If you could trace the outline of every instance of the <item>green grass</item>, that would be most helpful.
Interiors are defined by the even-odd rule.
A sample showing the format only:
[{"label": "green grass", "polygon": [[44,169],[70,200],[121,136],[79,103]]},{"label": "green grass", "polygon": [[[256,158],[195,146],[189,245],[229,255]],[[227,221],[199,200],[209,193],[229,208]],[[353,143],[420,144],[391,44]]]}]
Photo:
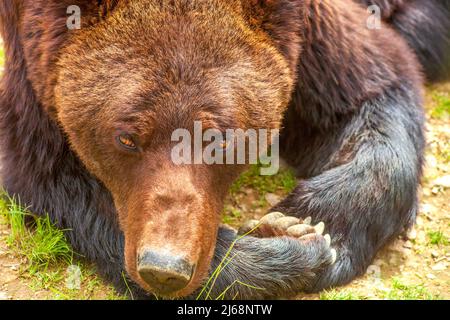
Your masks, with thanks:
[{"label": "green grass", "polygon": [[235,208],[232,206],[226,206],[222,215],[222,222],[226,224],[230,224],[234,223],[239,220],[243,216],[241,211],[239,209]]},{"label": "green grass", "polygon": [[245,188],[250,188],[256,191],[260,197],[261,201],[265,201],[264,196],[268,193],[282,192],[287,193],[291,192],[295,187],[297,183],[295,176],[292,170],[288,169],[281,169],[276,175],[270,176],[266,176],[260,175],[260,171],[261,165],[252,165],[249,170],[244,173],[235,181],[230,190],[232,196],[237,194]]},{"label": "green grass", "polygon": [[[72,250],[64,235],[64,231],[53,225],[47,215],[41,216],[33,215],[16,199],[1,193],[0,200],[0,215],[2,222],[8,225],[10,232],[5,239],[9,248],[14,255],[26,261],[25,265],[21,266],[20,275],[26,282],[31,290],[38,291],[47,290],[51,299],[74,299],[79,300],[92,299],[99,292],[103,292],[108,300],[126,299],[126,296],[118,294],[111,286],[103,284],[101,279],[96,274],[96,270],[92,265],[82,262],[79,257]],[[68,278],[68,267],[78,266],[80,270],[80,289],[70,288],[65,284]]]},{"label": "green grass", "polygon": [[[395,277],[391,279],[390,288],[381,290],[379,289],[374,289],[377,298],[385,300],[433,300],[440,299],[440,297],[431,293],[423,284],[407,284],[399,278]],[[367,300],[369,298],[351,290],[345,289],[335,289],[331,290],[325,291],[320,294],[320,300]]]},{"label": "green grass", "polygon": [[429,244],[434,245],[445,245],[445,246],[449,244],[449,241],[442,231],[429,231],[427,234],[429,240]]},{"label": "green grass", "polygon": [[392,278],[392,288],[383,294],[382,297],[387,300],[433,300],[440,299],[440,297],[433,294],[428,291],[422,284],[418,285],[411,285],[404,283],[401,279],[397,278]]},{"label": "green grass", "polygon": [[242,174],[234,183],[230,190],[232,194],[240,191],[243,187],[251,188],[257,191],[262,194],[271,193],[281,190],[286,192],[290,192],[294,189],[296,185],[296,181],[294,173],[289,169],[280,169],[277,175],[270,176],[266,176],[260,175],[260,165],[252,165],[249,170]]},{"label": "green grass", "polygon": [[440,119],[446,119],[450,117],[450,98],[448,94],[441,93],[439,92],[435,92],[432,97],[434,101],[437,105],[432,111],[431,115],[433,118]]},{"label": "green grass", "polygon": [[265,196],[269,193],[273,193],[279,196],[284,196],[291,192],[296,187],[297,181],[293,171],[290,169],[281,168],[276,175],[270,176],[266,176],[260,175],[260,171],[261,165],[253,165],[235,181],[230,189],[231,198],[233,205],[226,205],[223,211],[222,218],[222,222],[226,224],[235,224],[241,222],[241,218],[245,215],[238,207],[237,203],[239,203],[237,195],[243,193],[246,189],[250,189],[256,192],[256,199],[252,202],[251,209],[263,208],[269,206]]},{"label": "green grass", "polygon": [[339,290],[333,289],[331,290],[327,290],[321,293],[320,296],[320,300],[366,300],[367,298],[349,290],[344,290],[346,289]]},{"label": "green grass", "polygon": [[50,264],[61,262],[69,264],[73,261],[73,252],[65,237],[64,232],[53,225],[47,215],[39,217],[32,214],[25,208],[21,205],[19,201],[11,197],[3,196],[0,200],[0,211],[10,228],[10,233],[6,240],[9,247],[13,248],[15,252],[26,258],[28,263],[28,271],[35,274],[38,270],[47,269]]},{"label": "green grass", "polygon": [[80,280],[81,290],[68,288],[65,284],[67,277],[66,271],[63,274],[63,279],[56,279],[48,289],[52,294],[51,299],[56,300],[85,300],[94,299],[99,291],[104,293],[103,299],[110,300],[125,300],[130,298],[128,296],[119,294],[112,286],[103,284],[102,280],[96,275],[96,270],[92,267],[79,262],[77,265],[80,269],[81,280]]}]

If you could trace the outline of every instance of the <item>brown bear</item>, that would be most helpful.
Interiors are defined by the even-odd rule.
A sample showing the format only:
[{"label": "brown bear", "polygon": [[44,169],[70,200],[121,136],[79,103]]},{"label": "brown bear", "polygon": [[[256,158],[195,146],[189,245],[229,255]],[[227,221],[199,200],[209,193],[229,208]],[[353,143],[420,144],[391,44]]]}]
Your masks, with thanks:
[{"label": "brown bear", "polygon": [[[47,213],[60,228],[68,229],[67,236],[75,250],[98,265],[99,271],[119,288],[124,288],[123,273],[129,278],[134,296],[190,297],[197,292],[214,269],[228,256],[232,257],[211,290],[211,295],[252,299],[292,295],[302,291],[310,292],[345,284],[364,272],[378,250],[414,223],[417,211],[417,190],[421,175],[424,149],[421,70],[414,51],[396,31],[383,22],[380,29],[367,28],[368,9],[351,0],[18,0],[0,2],[0,25],[6,51],[6,63],[0,91],[2,170],[3,185],[10,194],[18,195],[34,212]],[[233,180],[245,169],[245,165],[175,165],[171,156],[173,131],[182,128],[191,132],[195,121],[221,131],[231,128],[281,130],[281,153],[302,179],[295,190],[262,220],[260,229],[238,240],[236,231],[220,225],[220,214],[225,196]],[[437,0],[428,2],[437,25],[449,23]],[[69,28],[68,19],[79,10],[80,28]],[[233,285],[238,280],[251,286]]]}]

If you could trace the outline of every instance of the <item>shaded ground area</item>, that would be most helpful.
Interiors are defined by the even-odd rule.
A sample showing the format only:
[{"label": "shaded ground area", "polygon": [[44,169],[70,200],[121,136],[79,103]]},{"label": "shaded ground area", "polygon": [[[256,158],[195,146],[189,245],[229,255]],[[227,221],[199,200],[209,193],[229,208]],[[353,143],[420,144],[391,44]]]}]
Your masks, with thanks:
[{"label": "shaded ground area", "polygon": [[[416,227],[380,253],[364,277],[356,280],[349,286],[314,295],[298,295],[299,299],[450,299],[450,277],[448,271],[450,260],[449,244],[450,214],[450,82],[427,88],[428,141],[427,162],[421,195],[420,215]],[[38,231],[30,232],[19,222],[10,218],[19,216],[23,213],[20,208],[11,206],[4,200],[0,205],[0,299],[124,299],[125,297],[118,294],[107,284],[97,277],[95,268],[67,249],[59,233],[43,222],[39,222]],[[223,222],[236,227],[250,218],[258,218],[265,214],[270,206],[278,201],[295,186],[296,180],[289,169],[283,169],[276,177],[258,177],[256,168],[253,168],[238,180],[232,189],[223,216]],[[0,49],[0,67],[3,63],[3,53]]]}]

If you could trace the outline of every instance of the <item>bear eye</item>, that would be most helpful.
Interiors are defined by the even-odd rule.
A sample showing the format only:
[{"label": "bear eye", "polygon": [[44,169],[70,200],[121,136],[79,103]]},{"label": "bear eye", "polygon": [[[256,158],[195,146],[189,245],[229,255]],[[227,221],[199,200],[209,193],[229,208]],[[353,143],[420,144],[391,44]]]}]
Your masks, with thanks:
[{"label": "bear eye", "polygon": [[137,151],[137,145],[134,139],[131,135],[126,133],[122,133],[117,136],[116,140],[121,147],[124,148],[129,151]]}]

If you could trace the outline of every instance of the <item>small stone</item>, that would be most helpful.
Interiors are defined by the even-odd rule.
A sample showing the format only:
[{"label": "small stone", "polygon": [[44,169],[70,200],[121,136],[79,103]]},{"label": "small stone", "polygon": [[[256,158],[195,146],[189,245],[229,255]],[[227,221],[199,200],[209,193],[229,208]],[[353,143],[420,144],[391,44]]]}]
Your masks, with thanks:
[{"label": "small stone", "polygon": [[[426,214],[430,214],[434,210],[434,206],[433,206],[429,204],[422,204],[420,207],[420,212]],[[423,220],[419,217],[417,219],[417,224],[420,225],[422,225],[418,222],[422,222],[423,224]]]},{"label": "small stone", "polygon": [[433,274],[430,273],[426,275],[428,279],[432,280],[436,279],[436,276]]},{"label": "small stone", "polygon": [[438,251],[434,250],[430,252],[432,253],[431,254],[432,258],[436,259],[440,257],[438,256],[440,256]]},{"label": "small stone", "polygon": [[6,292],[0,291],[0,300],[9,300],[10,298],[7,294]]},{"label": "small stone", "polygon": [[410,229],[407,234],[407,238],[410,240],[415,240],[417,237],[417,232],[415,228],[414,227]]},{"label": "small stone", "polygon": [[428,168],[433,169],[431,168],[436,168],[436,167],[438,163],[437,159],[432,155],[430,154],[426,156],[426,163]]},{"label": "small stone", "polygon": [[426,243],[427,239],[426,233],[423,231],[419,231],[417,237],[416,241],[419,243]]},{"label": "small stone", "polygon": [[19,264],[13,264],[15,265],[11,265],[10,268],[12,271],[18,271],[19,269]]},{"label": "small stone", "polygon": [[406,241],[403,245],[404,248],[408,249],[412,249],[413,247],[413,245],[411,241]]},{"label": "small stone", "polygon": [[395,242],[391,244],[390,249],[390,250],[395,252],[402,253],[405,251],[403,246],[404,244],[404,242],[400,240],[396,240]]},{"label": "small stone", "polygon": [[272,206],[274,206],[281,201],[281,199],[278,195],[271,193],[267,193],[265,196],[265,200]]},{"label": "small stone", "polygon": [[440,187],[434,186],[436,187],[433,187],[431,191],[433,195],[438,195],[440,190]]},{"label": "small stone", "polygon": [[450,188],[450,175],[446,175],[446,176],[441,177],[435,180],[433,184],[436,186],[446,188]]},{"label": "small stone", "polygon": [[443,271],[447,269],[447,264],[445,262],[442,262],[435,264],[432,268],[433,271]]},{"label": "small stone", "polygon": [[[418,226],[422,226],[423,224],[423,219],[420,217],[419,216],[416,220],[417,227]],[[420,210],[423,210],[423,206],[422,209]]]},{"label": "small stone", "polygon": [[381,278],[381,270],[380,266],[376,265],[370,265],[367,270],[366,273],[366,274],[376,278]]}]

